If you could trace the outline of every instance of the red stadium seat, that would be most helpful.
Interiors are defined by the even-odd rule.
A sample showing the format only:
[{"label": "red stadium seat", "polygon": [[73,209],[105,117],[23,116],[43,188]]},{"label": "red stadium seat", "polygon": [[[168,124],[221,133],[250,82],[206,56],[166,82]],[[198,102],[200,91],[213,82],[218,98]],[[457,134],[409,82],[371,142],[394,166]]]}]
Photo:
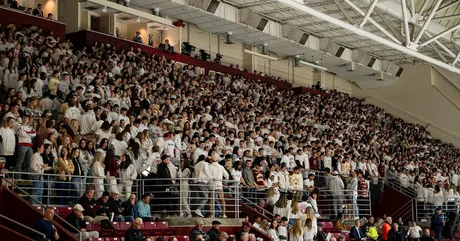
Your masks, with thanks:
[{"label": "red stadium seat", "polygon": [[[152,230],[156,228],[156,223],[154,222],[144,222],[144,224],[142,228],[141,227],[141,232],[144,236],[149,235],[150,235],[152,234]],[[159,235],[157,236],[162,236],[160,235]]]},{"label": "red stadium seat", "polygon": [[119,230],[120,228],[119,222],[112,222],[112,226],[113,226],[115,230]]},{"label": "red stadium seat", "polygon": [[87,231],[93,231],[94,230],[93,227],[93,223],[89,222],[85,222],[86,226],[87,227],[85,227]]},{"label": "red stadium seat", "polygon": [[56,211],[59,214],[57,215],[64,216],[64,217],[70,214],[71,212],[72,214],[72,207],[58,207]]},{"label": "red stadium seat", "polygon": [[172,236],[163,236],[163,238],[165,241],[169,241],[167,240]]},{"label": "red stadium seat", "polygon": [[119,230],[128,230],[132,225],[132,223],[130,222],[120,222],[119,225]]},{"label": "red stadium seat", "polygon": [[100,232],[102,229],[100,222],[94,222],[96,223],[92,223],[92,227],[94,231],[96,231]]},{"label": "red stadium seat", "polygon": [[176,237],[178,240],[179,241],[189,241],[189,236],[185,236],[181,235],[180,236],[176,236]]},{"label": "red stadium seat", "polygon": [[156,227],[152,232],[153,235],[161,236],[162,235],[167,235],[171,236],[175,235],[175,230],[169,228],[169,224],[168,223],[164,221],[159,221],[161,222],[156,222]]},{"label": "red stadium seat", "polygon": [[105,241],[121,241],[121,238],[119,237],[107,237],[106,236]]}]

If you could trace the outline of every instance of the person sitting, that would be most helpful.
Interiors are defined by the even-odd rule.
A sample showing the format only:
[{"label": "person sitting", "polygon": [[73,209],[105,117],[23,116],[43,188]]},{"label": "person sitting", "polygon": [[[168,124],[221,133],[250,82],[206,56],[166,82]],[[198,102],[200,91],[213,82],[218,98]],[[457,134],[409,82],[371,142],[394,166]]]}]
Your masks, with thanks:
[{"label": "person sitting", "polygon": [[150,204],[150,198],[151,198],[149,194],[143,194],[142,199],[142,200],[137,203],[135,207],[136,213],[135,211],[135,216],[136,218],[140,218],[145,222],[149,222],[153,221],[153,216],[151,215]]},{"label": "person sitting", "polygon": [[435,241],[435,240],[431,235],[431,233],[429,229],[425,229],[424,232],[423,236],[420,239],[420,241]]},{"label": "person sitting", "polygon": [[94,189],[90,188],[90,189],[86,190],[84,195],[79,199],[77,203],[82,205],[83,209],[84,209],[83,213],[84,217],[84,220],[90,222],[99,222],[103,220],[108,219],[107,216],[97,215],[97,208],[96,201],[94,198]]},{"label": "person sitting", "polygon": [[165,42],[160,44],[158,48],[162,50],[170,52],[174,52],[174,47],[170,45],[168,38],[167,40],[166,38]]},{"label": "person sitting", "polygon": [[135,214],[136,196],[135,194],[131,194],[128,200],[122,203],[121,206],[121,211],[125,221],[128,222],[132,222],[134,219]]},{"label": "person sitting", "polygon": [[[54,241],[59,240],[59,235],[53,223],[54,216],[55,212],[53,207],[47,207],[44,213],[43,218],[38,221],[36,226],[36,230],[44,234],[46,238],[45,240]],[[40,236],[36,239],[41,240],[42,236]]]},{"label": "person sitting", "polygon": [[364,234],[361,229],[361,223],[359,219],[356,219],[355,221],[355,225],[351,228],[350,233],[350,237],[355,239],[357,240],[361,240],[365,241],[366,239],[365,235]]},{"label": "person sitting", "polygon": [[396,222],[394,222],[392,226],[393,226],[391,230],[388,233],[388,241],[405,241],[405,234],[401,233],[400,229],[399,228],[399,224]]},{"label": "person sitting", "polygon": [[335,219],[334,226],[337,228],[341,230],[345,230],[346,229],[343,223],[343,218],[344,218],[342,213],[339,213],[336,220]]},{"label": "person sitting", "polygon": [[199,219],[198,219],[195,224],[195,226],[191,231],[190,236],[189,236],[191,241],[193,241],[197,240],[197,236],[201,236],[202,239],[207,240],[209,239],[209,237],[203,229],[203,224],[204,226],[203,220]]},{"label": "person sitting", "polygon": [[[121,222],[124,221],[128,222],[128,220],[125,220],[123,215],[122,214],[122,202],[119,198],[120,193],[119,192],[117,189],[112,190],[112,191],[108,201],[109,203],[109,205],[114,214],[115,218],[113,218]],[[131,219],[130,218],[129,222],[132,222],[134,219],[135,218]]]},{"label": "person sitting", "polygon": [[82,240],[87,240],[90,238],[99,238],[99,233],[96,231],[87,231],[85,227],[86,227],[83,214],[84,209],[81,204],[76,204],[73,209],[73,212],[68,215],[65,219],[72,227],[68,227],[67,230],[74,234],[77,238],[81,237],[78,235],[80,235],[78,231],[80,231],[82,236]]},{"label": "person sitting", "polygon": [[322,223],[318,223],[317,226],[317,233],[315,239],[319,241],[325,241],[327,237],[327,235],[323,230],[323,225]]},{"label": "person sitting", "polygon": [[219,231],[221,223],[218,221],[214,221],[212,222],[212,226],[211,228],[207,233],[209,237],[208,241],[219,241],[220,232]]},{"label": "person sitting", "polygon": [[142,236],[142,234],[140,230],[143,224],[143,220],[140,218],[136,218],[132,224],[132,226],[126,231],[125,236],[125,241],[142,241],[146,239]]},{"label": "person sitting", "polygon": [[123,216],[119,215],[116,215],[116,212],[119,212],[118,207],[117,210],[113,210],[113,207],[111,202],[109,202],[109,192],[105,191],[102,196],[102,197],[98,199],[96,203],[99,208],[97,211],[97,214],[103,216],[109,217],[111,220],[113,215],[113,221],[116,222],[122,222],[124,221]]}]

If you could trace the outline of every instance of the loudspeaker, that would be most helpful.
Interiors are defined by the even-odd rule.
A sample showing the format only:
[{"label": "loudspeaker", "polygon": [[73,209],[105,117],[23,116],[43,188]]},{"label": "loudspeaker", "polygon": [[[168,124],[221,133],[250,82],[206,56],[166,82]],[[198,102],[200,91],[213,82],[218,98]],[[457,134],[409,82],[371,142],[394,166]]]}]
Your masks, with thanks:
[{"label": "loudspeaker", "polygon": [[264,29],[268,23],[268,19],[264,18],[261,18],[258,24],[257,25],[256,29],[260,31],[264,31]]},{"label": "loudspeaker", "polygon": [[403,68],[399,68],[399,69],[396,74],[395,76],[398,77],[400,77],[404,69]]},{"label": "loudspeaker", "polygon": [[206,10],[207,11],[214,14],[216,11],[220,3],[220,1],[216,0],[211,0],[209,5]]},{"label": "loudspeaker", "polygon": [[376,59],[372,57],[367,65],[367,67],[372,68],[376,60]]},{"label": "loudspeaker", "polygon": [[304,45],[305,45],[310,35],[306,33],[303,33],[302,36],[299,41],[299,44]]},{"label": "loudspeaker", "polygon": [[335,57],[336,57],[340,58],[342,55],[345,49],[344,47],[339,47],[335,55]]}]

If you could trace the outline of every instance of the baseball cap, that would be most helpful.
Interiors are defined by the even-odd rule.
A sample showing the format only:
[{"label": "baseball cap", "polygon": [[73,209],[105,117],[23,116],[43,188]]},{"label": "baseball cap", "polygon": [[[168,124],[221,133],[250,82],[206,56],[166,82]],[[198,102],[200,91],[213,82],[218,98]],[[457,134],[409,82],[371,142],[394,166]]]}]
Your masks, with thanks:
[{"label": "baseball cap", "polygon": [[212,225],[220,225],[222,224],[218,221],[216,220],[212,222]]},{"label": "baseball cap", "polygon": [[76,204],[73,209],[75,210],[84,211],[84,209],[81,204]]},{"label": "baseball cap", "polygon": [[161,156],[161,160],[165,160],[167,158],[171,156],[169,155],[165,154]]}]

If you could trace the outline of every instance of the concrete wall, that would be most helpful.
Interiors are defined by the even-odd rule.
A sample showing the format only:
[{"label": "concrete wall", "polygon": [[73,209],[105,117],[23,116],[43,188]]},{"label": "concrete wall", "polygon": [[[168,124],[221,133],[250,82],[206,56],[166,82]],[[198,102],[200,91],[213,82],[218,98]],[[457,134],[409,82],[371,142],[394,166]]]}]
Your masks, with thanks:
[{"label": "concrete wall", "polygon": [[[426,126],[435,138],[439,138],[460,147],[460,128],[458,124],[460,121],[460,109],[445,95],[436,88],[436,86],[446,88],[448,80],[438,73],[435,69],[428,65],[418,64],[414,65],[403,65],[404,72],[400,79],[396,81],[390,86],[385,88],[369,90],[362,90],[357,87],[353,87],[353,96],[364,98],[370,103],[385,109],[389,113],[413,123],[417,123]],[[458,99],[460,92],[453,96]]]}]

